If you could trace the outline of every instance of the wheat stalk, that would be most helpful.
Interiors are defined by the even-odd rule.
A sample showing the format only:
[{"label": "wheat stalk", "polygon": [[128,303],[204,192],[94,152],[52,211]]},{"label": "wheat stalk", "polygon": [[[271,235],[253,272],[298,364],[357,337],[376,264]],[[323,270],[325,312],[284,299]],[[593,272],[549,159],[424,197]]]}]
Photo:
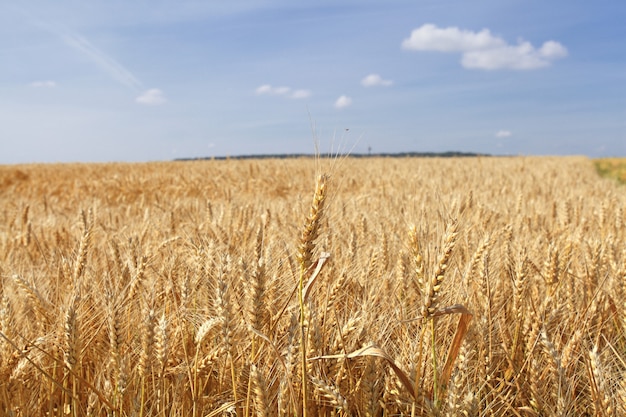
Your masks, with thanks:
[{"label": "wheat stalk", "polygon": [[315,248],[315,241],[318,235],[326,197],[326,189],[327,175],[322,175],[318,177],[312,204],[308,215],[305,221],[299,243],[297,257],[300,269],[299,277],[300,275],[298,290],[298,299],[300,310],[300,345],[301,365],[302,405],[302,411],[303,417],[306,417],[308,413],[308,392],[307,369],[307,347],[306,342],[307,338],[306,334],[304,297],[305,275],[312,265],[313,252]]}]

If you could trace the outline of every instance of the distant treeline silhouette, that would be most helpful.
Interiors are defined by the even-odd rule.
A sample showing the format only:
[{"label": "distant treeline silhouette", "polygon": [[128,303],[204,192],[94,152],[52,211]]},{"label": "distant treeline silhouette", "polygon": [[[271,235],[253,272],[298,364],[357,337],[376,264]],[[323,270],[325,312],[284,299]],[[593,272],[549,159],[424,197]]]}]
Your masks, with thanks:
[{"label": "distant treeline silhouette", "polygon": [[[342,157],[359,158],[373,158],[380,157],[395,158],[418,157],[425,157],[429,158],[436,157],[475,157],[479,156],[488,157],[493,155],[488,154],[451,151],[438,153],[432,152],[411,152],[389,153],[352,153],[345,155],[341,155]],[[310,154],[294,153],[292,154],[258,154],[244,155],[222,156],[187,158],[177,158],[176,161],[220,160],[228,160],[232,159],[236,160],[255,159],[281,159],[304,158],[335,158],[338,154]]]}]

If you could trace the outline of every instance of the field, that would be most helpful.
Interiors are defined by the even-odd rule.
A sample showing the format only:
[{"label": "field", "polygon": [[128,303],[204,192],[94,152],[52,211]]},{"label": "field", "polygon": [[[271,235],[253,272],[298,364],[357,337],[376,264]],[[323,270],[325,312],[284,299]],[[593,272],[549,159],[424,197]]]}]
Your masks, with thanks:
[{"label": "field", "polygon": [[626,189],[615,180],[601,178],[587,158],[486,158],[322,159],[173,162],[144,164],[30,165],[0,167],[0,411],[9,416],[398,416],[609,416],[626,414]]}]

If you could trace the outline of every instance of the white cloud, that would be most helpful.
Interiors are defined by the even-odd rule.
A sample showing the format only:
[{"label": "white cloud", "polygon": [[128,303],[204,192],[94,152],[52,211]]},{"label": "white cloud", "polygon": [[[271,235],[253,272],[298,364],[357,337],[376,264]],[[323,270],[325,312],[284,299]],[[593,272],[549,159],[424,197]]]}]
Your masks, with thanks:
[{"label": "white cloud", "polygon": [[352,104],[352,99],[345,95],[341,95],[335,102],[334,107],[338,109],[342,109],[348,107]]},{"label": "white cloud", "polygon": [[539,54],[544,57],[549,59],[551,58],[555,59],[562,58],[566,57],[568,53],[567,49],[559,43],[554,41],[546,41],[539,50]]},{"label": "white cloud", "polygon": [[464,67],[470,69],[482,69],[489,70],[504,69],[527,70],[540,68],[550,66],[551,60],[564,57],[567,53],[566,49],[556,42],[549,41],[558,45],[558,49],[552,46],[547,47],[548,53],[542,52],[548,41],[538,50],[533,47],[529,42],[522,42],[515,46],[508,45],[500,48],[476,51],[471,51],[464,53],[461,62]]},{"label": "white cloud", "polygon": [[379,74],[369,74],[361,80],[361,84],[366,87],[379,86],[390,86],[394,83],[393,82],[392,80],[386,80],[382,78]]},{"label": "white cloud", "polygon": [[432,24],[426,24],[412,31],[411,36],[402,42],[402,48],[419,51],[460,52],[462,54],[461,63],[463,67],[470,69],[494,70],[501,69],[529,70],[548,66],[555,60],[567,56],[567,49],[558,42],[550,40],[537,49],[529,42],[520,40],[517,45],[510,45],[502,38],[492,35],[488,29],[483,29],[479,32],[463,30],[456,27],[440,28]]},{"label": "white cloud", "polygon": [[466,30],[461,30],[456,27],[440,28],[433,24],[426,24],[412,31],[411,36],[403,41],[402,46],[405,49],[425,51],[456,52],[462,52],[470,50],[477,50],[498,47],[502,46],[506,44],[502,39],[493,36],[488,29],[484,29],[479,32],[474,32]]},{"label": "white cloud", "polygon": [[495,133],[495,137],[500,138],[507,138],[511,136],[512,136],[512,132],[507,130],[499,130],[499,131]]},{"label": "white cloud", "polygon": [[268,94],[269,95],[286,95],[292,90],[288,87],[283,87],[285,86],[278,87],[274,87],[268,84],[265,84],[260,86],[255,90],[258,95]]},{"label": "white cloud", "polygon": [[160,89],[155,88],[147,90],[135,99],[136,103],[147,105],[159,105],[164,104],[167,100],[164,95]]},{"label": "white cloud", "polygon": [[256,94],[260,95],[265,94],[270,94],[272,90],[272,89],[271,85],[265,84],[260,86],[255,90]]},{"label": "white cloud", "polygon": [[286,97],[286,98],[299,99],[307,98],[311,96],[311,91],[304,89],[293,90],[289,87],[284,86],[274,87],[269,84],[264,84],[256,88],[255,93],[258,95],[274,95]]},{"label": "white cloud", "polygon": [[53,88],[57,86],[57,82],[49,80],[44,80],[46,81],[35,81],[31,83],[30,84],[31,87],[38,88]]}]

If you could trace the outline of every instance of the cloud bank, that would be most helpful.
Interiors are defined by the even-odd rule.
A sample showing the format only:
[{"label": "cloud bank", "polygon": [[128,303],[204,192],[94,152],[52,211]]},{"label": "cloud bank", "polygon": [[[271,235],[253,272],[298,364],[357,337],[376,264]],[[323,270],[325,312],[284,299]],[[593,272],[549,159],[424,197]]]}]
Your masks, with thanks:
[{"label": "cloud bank", "polygon": [[499,131],[495,133],[495,137],[500,138],[507,138],[511,136],[512,136],[512,132],[507,130],[499,130]]},{"label": "cloud bank", "polygon": [[258,95],[271,95],[282,96],[287,98],[296,99],[302,99],[307,98],[311,96],[311,91],[306,89],[301,89],[293,90],[289,87],[284,86],[276,87],[269,84],[264,84],[256,88],[255,93]]},{"label": "cloud bank", "polygon": [[551,40],[544,42],[541,47],[536,48],[529,42],[520,40],[517,45],[510,45],[503,39],[494,35],[487,29],[476,32],[455,27],[440,28],[433,24],[426,24],[410,32],[411,36],[402,42],[402,49],[418,51],[435,51],[449,53],[461,53],[461,63],[464,68],[471,69],[496,70],[500,69],[529,70],[550,66],[554,60],[564,58],[568,53],[567,49],[558,42]]}]

